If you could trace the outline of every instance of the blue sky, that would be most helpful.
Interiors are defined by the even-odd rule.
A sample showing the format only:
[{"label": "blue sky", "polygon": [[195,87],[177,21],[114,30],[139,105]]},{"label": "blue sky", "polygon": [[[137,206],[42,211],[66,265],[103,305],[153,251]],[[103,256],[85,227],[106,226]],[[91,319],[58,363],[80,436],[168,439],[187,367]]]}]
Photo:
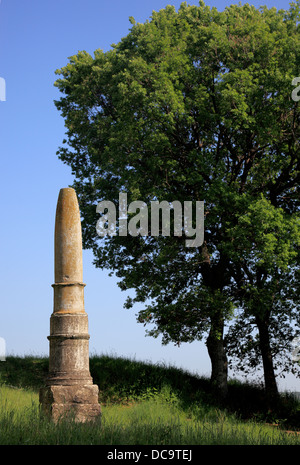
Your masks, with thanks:
[{"label": "blue sky", "polygon": [[[92,54],[97,49],[109,50],[112,43],[116,43],[127,34],[131,25],[128,18],[132,15],[139,23],[149,19],[153,10],[157,11],[169,4],[179,7],[182,0],[2,0],[0,4],[0,76],[6,80],[6,101],[0,101],[0,135],[1,181],[0,185],[1,215],[0,245],[1,249],[0,274],[1,297],[0,318],[0,337],[5,338],[7,352],[14,355],[35,354],[48,354],[49,321],[53,306],[53,290],[51,285],[54,281],[53,245],[56,202],[60,188],[69,186],[73,180],[70,169],[57,158],[56,152],[64,137],[64,121],[52,102],[60,96],[53,84],[56,78],[54,71],[67,64],[68,58],[83,49]],[[115,278],[109,278],[108,273],[95,269],[91,252],[84,251],[85,308],[89,316],[90,352],[99,354],[103,353],[127,356],[141,360],[171,364],[202,375],[210,375],[210,362],[204,344],[199,342],[183,345],[179,348],[172,346],[162,346],[160,340],[145,337],[145,328],[136,322],[135,314],[139,309],[126,310],[122,307],[127,295],[118,289]],[[287,0],[248,2],[257,6],[264,5],[287,9],[290,5]],[[279,385],[284,389],[300,390],[300,382],[291,376]],[[218,1],[206,3],[221,10],[235,2]],[[189,4],[198,6],[198,0],[189,0]]]}]

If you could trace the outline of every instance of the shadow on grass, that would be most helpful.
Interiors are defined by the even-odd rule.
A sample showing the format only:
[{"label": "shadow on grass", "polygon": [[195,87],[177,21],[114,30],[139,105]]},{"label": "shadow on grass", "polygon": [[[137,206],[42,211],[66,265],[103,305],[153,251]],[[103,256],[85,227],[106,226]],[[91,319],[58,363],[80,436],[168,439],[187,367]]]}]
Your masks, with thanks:
[{"label": "shadow on grass", "polygon": [[43,385],[49,369],[49,361],[48,357],[32,356],[28,355],[23,357],[17,356],[7,356],[5,361],[0,363],[0,383],[20,388],[31,389],[34,391],[38,391]]},{"label": "shadow on grass", "polygon": [[[153,397],[165,387],[176,396],[180,403],[180,407],[186,411],[198,411],[200,415],[211,409],[219,409],[245,420],[252,419],[294,429],[300,429],[300,402],[288,394],[282,395],[272,409],[267,406],[263,387],[253,384],[236,381],[229,381],[228,395],[226,401],[219,402],[212,393],[209,379],[197,376],[183,370],[171,366],[155,365],[126,358],[106,355],[95,355],[90,357],[90,371],[94,382],[99,388],[99,400],[101,404],[125,404],[137,399],[145,399]],[[0,362],[0,383],[13,386],[31,389],[37,391],[43,386],[48,373],[49,365],[48,357],[27,356],[23,357],[8,356],[5,362]]]}]

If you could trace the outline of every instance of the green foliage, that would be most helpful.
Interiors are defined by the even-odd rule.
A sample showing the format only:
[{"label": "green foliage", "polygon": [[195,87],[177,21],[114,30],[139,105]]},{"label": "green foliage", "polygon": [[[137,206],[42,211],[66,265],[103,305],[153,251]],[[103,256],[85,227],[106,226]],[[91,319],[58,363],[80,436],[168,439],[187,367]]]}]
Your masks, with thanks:
[{"label": "green foliage", "polygon": [[233,242],[224,244],[224,246],[233,258],[243,260],[244,256],[247,259],[249,266],[255,266],[273,274],[275,270],[286,271],[288,267],[297,262],[298,255],[298,251],[300,244],[300,217],[296,215],[289,215],[284,212],[283,208],[277,208],[267,199],[261,194],[260,198],[256,199],[250,203],[244,213],[238,217],[236,225],[229,230],[227,230],[227,234],[231,236]]},{"label": "green foliage", "polygon": [[114,357],[103,355],[100,357],[96,356],[90,358],[90,367],[92,376],[95,383],[99,386],[101,403],[122,402],[126,402],[139,399],[148,399],[153,397],[163,389],[171,388],[175,392],[180,393],[183,401],[190,396],[192,392],[199,390],[203,392],[209,391],[209,383],[204,379],[199,379],[182,370],[170,366],[156,365],[151,364],[121,357]]},{"label": "green foliage", "polygon": [[[292,79],[300,73],[299,2],[293,3],[287,11],[247,5],[232,5],[221,12],[200,2],[199,6],[181,5],[178,11],[171,5],[155,13],[143,24],[130,20],[132,26],[128,35],[106,53],[99,49],[94,52],[94,57],[83,51],[72,57],[66,66],[57,71],[58,78],[55,84],[63,96],[55,102],[65,121],[67,137],[58,152],[60,159],[71,167],[81,209],[84,247],[93,249],[96,267],[112,269],[120,280],[121,290],[135,289],[135,296],[126,302],[127,308],[138,302],[145,304],[138,316],[138,321],[151,327],[149,335],[162,335],[164,342],[180,343],[201,339],[209,332],[214,321],[219,321],[219,327],[212,332],[222,339],[224,322],[232,322],[234,310],[238,320],[227,346],[238,354],[238,341],[243,337],[239,318],[250,324],[261,322],[280,339],[271,346],[276,361],[285,352],[281,350],[299,328],[299,318],[293,309],[299,304],[299,180],[299,163],[300,117],[298,104],[291,99]],[[96,232],[96,204],[103,199],[110,200],[118,206],[118,192],[128,192],[128,202],[138,199],[148,203],[152,200],[205,200],[205,244],[186,250],[183,237],[99,237]],[[290,328],[287,342],[280,333],[279,327],[282,323]],[[255,363],[261,360],[263,344],[258,342]],[[286,358],[285,371],[290,366]]]},{"label": "green foliage", "polygon": [[5,362],[0,363],[0,384],[3,384],[20,388],[34,390],[38,390],[44,382],[44,380],[48,373],[49,367],[49,361],[47,357],[41,357],[30,355],[24,357],[14,356],[7,356]]},{"label": "green foliage", "polygon": [[[230,395],[226,406],[217,405],[208,395],[209,382],[172,367],[161,367],[116,357],[94,356],[91,360],[91,369],[94,379],[103,380],[102,388],[109,389],[108,379],[115,384],[110,386],[118,398],[102,404],[102,424],[77,424],[70,420],[64,420],[56,425],[42,415],[39,408],[37,391],[28,389],[29,385],[36,386],[37,366],[40,378],[44,375],[43,365],[46,360],[26,356],[26,363],[21,364],[21,357],[10,357],[10,365],[3,371],[4,361],[0,366],[2,372],[15,374],[5,378],[18,383],[18,388],[0,384],[0,445],[85,445],[98,444],[119,445],[123,444],[142,445],[179,445],[206,444],[227,445],[231,444],[242,445],[276,445],[299,444],[299,436],[263,424],[278,419],[281,426],[299,429],[299,402],[284,396],[281,407],[271,412],[264,411],[263,390],[256,386],[234,382],[230,383]],[[135,381],[135,396],[126,400],[124,396],[124,386],[129,387],[128,378]],[[139,381],[138,372],[141,372],[141,387],[138,391]],[[145,385],[145,372],[147,374],[149,385]],[[123,367],[118,380],[115,375]],[[20,380],[25,382],[25,390],[20,384]],[[25,372],[31,373],[32,381]]]}]

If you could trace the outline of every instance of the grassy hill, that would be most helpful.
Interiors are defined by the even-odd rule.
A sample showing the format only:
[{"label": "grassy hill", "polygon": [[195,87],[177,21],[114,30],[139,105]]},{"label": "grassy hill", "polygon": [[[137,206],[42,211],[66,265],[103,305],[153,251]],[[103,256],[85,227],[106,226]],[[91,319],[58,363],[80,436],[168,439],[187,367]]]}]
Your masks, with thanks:
[{"label": "grassy hill", "polygon": [[90,370],[95,384],[99,386],[99,400],[102,406],[102,425],[60,424],[56,426],[40,415],[38,403],[38,390],[43,384],[48,372],[48,358],[30,356],[24,357],[7,357],[6,361],[0,363],[0,444],[150,444],[154,445],[183,444],[300,444],[300,435],[296,433],[300,428],[300,403],[291,396],[283,395],[272,409],[266,406],[263,389],[257,385],[230,381],[228,398],[225,403],[218,403],[212,393],[208,379],[195,376],[174,367],[155,365],[124,358],[103,355],[90,357]]}]

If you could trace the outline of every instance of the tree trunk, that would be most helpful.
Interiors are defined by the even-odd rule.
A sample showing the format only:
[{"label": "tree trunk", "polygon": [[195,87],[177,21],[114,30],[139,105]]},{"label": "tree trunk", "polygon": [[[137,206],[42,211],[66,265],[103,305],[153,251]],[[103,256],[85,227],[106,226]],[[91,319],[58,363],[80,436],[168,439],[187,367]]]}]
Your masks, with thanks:
[{"label": "tree trunk", "polygon": [[266,395],[269,400],[275,400],[278,396],[278,391],[274,369],[273,364],[273,360],[270,343],[268,324],[266,320],[256,317],[256,323],[258,328],[259,334],[259,345],[262,357],[264,374],[265,386]]},{"label": "tree trunk", "polygon": [[223,317],[219,316],[216,318],[212,318],[212,322],[210,332],[208,337],[206,343],[208,349],[208,353],[210,357],[212,369],[211,374],[211,384],[213,389],[213,393],[217,396],[218,400],[223,400],[226,398],[228,391],[227,376],[228,378],[228,367],[227,358],[224,347],[223,335],[224,325]]}]

